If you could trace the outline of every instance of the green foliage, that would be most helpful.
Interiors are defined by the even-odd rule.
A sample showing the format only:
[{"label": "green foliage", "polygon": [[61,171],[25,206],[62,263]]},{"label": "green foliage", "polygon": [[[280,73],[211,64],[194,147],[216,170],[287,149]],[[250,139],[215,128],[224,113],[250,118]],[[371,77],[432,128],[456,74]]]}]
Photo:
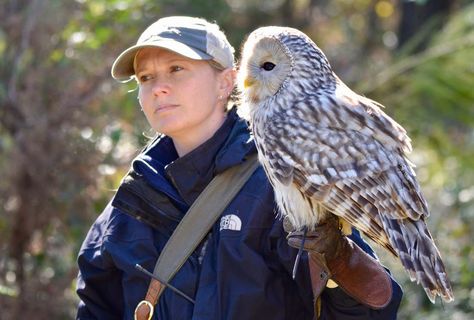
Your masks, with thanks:
[{"label": "green foliage", "polygon": [[[403,56],[398,58],[392,66],[382,71],[376,76],[375,81],[367,82],[373,85],[360,88],[366,95],[376,98],[388,106],[387,111],[409,129],[409,133],[415,138],[415,147],[431,148],[438,153],[440,162],[454,157],[459,163],[457,175],[460,179],[473,177],[465,176],[466,171],[471,171],[473,167],[474,143],[472,138],[474,121],[474,91],[472,87],[474,80],[474,70],[472,66],[472,56],[474,56],[474,23],[472,19],[474,12],[474,6],[470,6],[453,16],[443,29],[433,37],[430,45],[425,51],[413,56]],[[453,177],[453,170],[449,171],[444,180]]]}]

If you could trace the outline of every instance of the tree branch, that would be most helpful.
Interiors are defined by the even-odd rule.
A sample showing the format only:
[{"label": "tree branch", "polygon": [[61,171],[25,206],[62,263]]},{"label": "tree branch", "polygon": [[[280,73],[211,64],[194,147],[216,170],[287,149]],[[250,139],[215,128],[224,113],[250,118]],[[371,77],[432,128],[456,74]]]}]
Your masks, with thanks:
[{"label": "tree branch", "polygon": [[20,68],[19,66],[24,54],[29,48],[30,41],[32,32],[36,23],[37,18],[40,14],[40,5],[44,3],[44,1],[38,0],[33,0],[30,4],[26,10],[26,14],[23,20],[25,22],[21,34],[21,39],[19,49],[17,54],[12,64],[11,70],[12,70],[8,84],[8,88],[7,95],[10,101],[15,105],[17,101],[17,82],[19,74]]}]

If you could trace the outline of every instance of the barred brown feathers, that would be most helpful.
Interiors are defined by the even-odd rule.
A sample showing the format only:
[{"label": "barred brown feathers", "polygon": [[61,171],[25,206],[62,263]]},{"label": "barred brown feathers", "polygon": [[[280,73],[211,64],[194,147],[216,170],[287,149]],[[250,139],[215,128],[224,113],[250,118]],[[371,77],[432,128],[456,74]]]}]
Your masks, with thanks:
[{"label": "barred brown feathers", "polygon": [[412,165],[405,156],[412,150],[410,139],[403,128],[381,110],[382,105],[353,92],[334,74],[323,52],[303,33],[292,28],[266,27],[254,31],[243,46],[242,58],[239,74],[239,83],[242,93],[242,109],[249,119],[259,154],[259,158],[275,190],[275,198],[282,214],[290,220],[294,227],[301,229],[305,226],[312,228],[325,219],[329,213],[340,217],[399,258],[412,280],[421,283],[432,303],[438,294],[446,301],[453,301],[452,289],[439,253],[425,223],[425,219],[429,214],[428,207],[415,176]]}]

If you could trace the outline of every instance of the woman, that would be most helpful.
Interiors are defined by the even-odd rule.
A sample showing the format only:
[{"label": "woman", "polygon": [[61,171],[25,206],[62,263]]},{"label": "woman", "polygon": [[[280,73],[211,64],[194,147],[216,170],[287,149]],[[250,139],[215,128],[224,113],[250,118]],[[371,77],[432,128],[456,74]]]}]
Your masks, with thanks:
[{"label": "woman", "polygon": [[[150,125],[160,134],[132,163],[132,167],[125,180],[147,186],[147,194],[132,192],[122,184],[113,199],[94,223],[83,244],[78,257],[79,270],[77,292],[81,300],[78,311],[77,319],[131,319],[138,303],[145,297],[151,279],[134,267],[137,263],[152,271],[160,253],[182,217],[214,176],[246,161],[256,150],[245,122],[238,117],[234,108],[228,112],[226,107],[233,88],[235,75],[233,49],[217,26],[201,19],[186,17],[167,17],[159,20],[145,30],[136,44],[123,52],[112,66],[112,77],[122,81],[134,77],[138,83],[140,104]],[[381,288],[388,298],[378,310],[368,307],[370,299],[356,295],[358,302],[338,287],[324,288],[326,282],[313,276],[317,266],[305,253],[294,281],[291,274],[297,251],[288,245],[282,221],[276,218],[272,189],[262,168],[258,168],[221,215],[206,237],[171,280],[171,284],[195,300],[194,304],[168,289],[163,290],[152,319],[314,319],[313,295],[320,296],[319,315],[321,319],[395,319],[401,296],[401,289],[385,271],[374,271],[374,275],[388,278],[389,285]],[[328,248],[314,247],[308,250],[334,256],[339,265],[347,263],[330,243]],[[367,252],[374,254],[355,231],[350,238]],[[380,265],[373,259],[361,267],[369,273]],[[325,225],[317,228],[321,234],[340,234]],[[346,289],[349,285],[361,290],[367,287],[351,283],[339,283]],[[361,254],[351,249],[344,256],[358,258]],[[340,241],[341,235],[337,235],[331,243]],[[300,243],[292,237],[292,245]]]}]

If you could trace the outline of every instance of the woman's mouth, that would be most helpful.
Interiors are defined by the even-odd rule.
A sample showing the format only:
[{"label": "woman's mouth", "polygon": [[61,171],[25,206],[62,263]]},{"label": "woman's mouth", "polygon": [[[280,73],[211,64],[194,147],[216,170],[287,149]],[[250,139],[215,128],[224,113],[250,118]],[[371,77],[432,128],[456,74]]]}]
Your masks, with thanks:
[{"label": "woman's mouth", "polygon": [[154,113],[158,113],[167,111],[175,108],[179,106],[178,105],[170,104],[162,104],[164,105],[160,105],[156,108]]}]

